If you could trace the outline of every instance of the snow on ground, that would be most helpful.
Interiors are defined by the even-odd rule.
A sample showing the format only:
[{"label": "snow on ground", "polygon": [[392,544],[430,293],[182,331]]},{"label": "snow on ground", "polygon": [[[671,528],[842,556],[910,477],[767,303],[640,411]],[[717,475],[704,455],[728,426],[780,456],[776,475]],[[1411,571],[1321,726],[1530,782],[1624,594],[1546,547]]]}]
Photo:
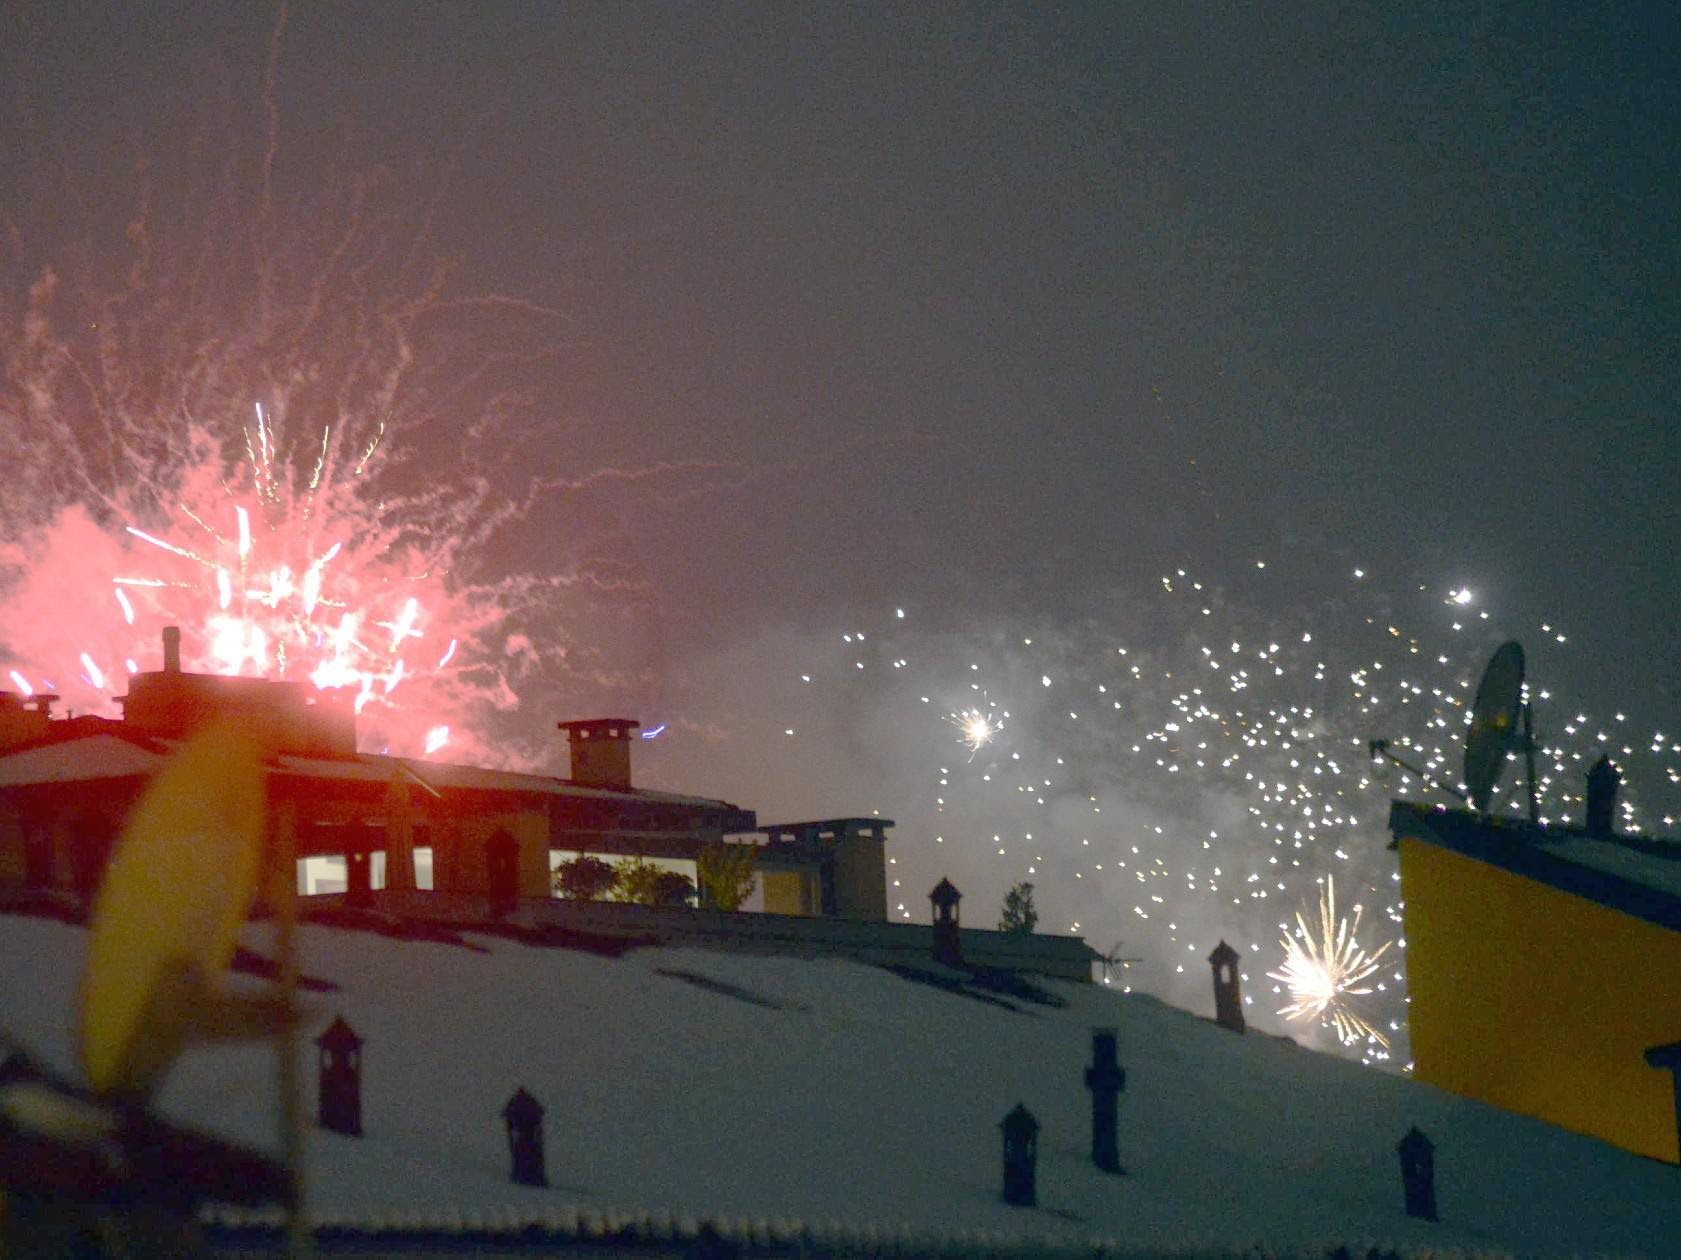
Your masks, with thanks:
[{"label": "snow on ground", "polygon": [[[1136,1247],[1351,1244],[1568,1255],[1681,1256],[1681,1171],[1576,1135],[1261,1035],[1235,1036],[1194,1015],[1097,986],[1042,981],[1061,1008],[1009,998],[1011,1009],[852,962],[642,948],[617,958],[472,936],[466,948],[311,926],[300,931],[305,972],[336,982],[341,992],[307,994],[309,1039],[341,1013],[363,1038],[363,1138],[311,1134],[309,1210],[325,1219],[472,1218],[499,1211],[544,1218],[576,1208],[899,1227],[930,1236],[969,1228],[1042,1239],[1114,1238]],[[65,1071],[74,1064],[70,1019],[84,932],[55,922],[0,915],[0,1025]],[[247,1045],[194,1051],[177,1066],[159,1101],[166,1115],[274,1150],[273,1054]],[[1121,1103],[1122,1178],[1104,1175],[1089,1163],[1089,1101],[1083,1082],[1093,1026],[1116,1026],[1127,1080]],[[511,1186],[501,1108],[519,1085],[545,1105],[549,1189]],[[998,1121],[1019,1100],[1040,1119],[1037,1211],[1002,1204]],[[1438,1225],[1405,1217],[1394,1143],[1415,1123],[1436,1143]],[[309,1114],[314,1112],[315,1048],[306,1041]],[[268,931],[251,927],[246,943],[263,952]]]}]

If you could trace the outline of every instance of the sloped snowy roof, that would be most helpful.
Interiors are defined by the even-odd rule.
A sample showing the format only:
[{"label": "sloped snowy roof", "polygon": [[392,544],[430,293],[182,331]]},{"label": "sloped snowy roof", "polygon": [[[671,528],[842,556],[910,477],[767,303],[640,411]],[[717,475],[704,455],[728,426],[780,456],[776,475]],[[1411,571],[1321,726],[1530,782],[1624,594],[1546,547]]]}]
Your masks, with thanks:
[{"label": "sloped snowy roof", "polygon": [[[363,1039],[363,1138],[311,1133],[308,1200],[312,1217],[358,1227],[601,1220],[772,1222],[771,1233],[931,1238],[1075,1247],[1110,1238],[1122,1252],[1279,1254],[1347,1242],[1362,1257],[1371,1243],[1418,1254],[1681,1255],[1681,1171],[1580,1136],[1262,1035],[1237,1036],[1152,999],[1085,984],[1036,981],[1051,1000],[934,986],[879,968],[839,961],[644,948],[615,957],[469,935],[457,946],[306,926],[300,934],[305,972],[337,983],[339,992],[306,994],[306,1111],[313,1115],[314,1036],[341,1014]],[[60,1068],[71,1063],[70,1017],[84,934],[58,923],[0,915],[0,1022]],[[257,1045],[196,1050],[177,1066],[158,1103],[167,1116],[273,1149],[272,1052]],[[1089,1100],[1082,1082],[1094,1026],[1115,1026],[1127,1080],[1120,1107],[1122,1178],[1091,1166]],[[546,1107],[548,1189],[511,1185],[501,1108],[521,1086]],[[1037,1210],[1002,1203],[998,1121],[1020,1101],[1039,1119]],[[1405,1216],[1395,1143],[1415,1124],[1434,1141],[1439,1225]],[[267,929],[251,927],[246,944],[265,949]]]},{"label": "sloped snowy roof", "polygon": [[0,757],[0,787],[45,783],[82,781],[152,774],[164,763],[165,754],[146,750],[135,743],[109,734],[97,734],[80,739],[41,745]]},{"label": "sloped snowy roof", "polygon": [[387,784],[401,769],[436,788],[513,792],[620,801],[646,801],[704,808],[737,808],[724,801],[637,788],[623,791],[582,786],[556,777],[377,754],[359,753],[350,758],[312,758],[283,753],[278,760],[281,774]]}]

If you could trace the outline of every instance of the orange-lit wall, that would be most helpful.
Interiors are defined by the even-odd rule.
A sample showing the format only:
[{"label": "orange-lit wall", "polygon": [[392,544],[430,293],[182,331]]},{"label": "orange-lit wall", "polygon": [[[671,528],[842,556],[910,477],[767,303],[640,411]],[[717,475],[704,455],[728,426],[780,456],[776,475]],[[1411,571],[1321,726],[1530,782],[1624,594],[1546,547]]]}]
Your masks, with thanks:
[{"label": "orange-lit wall", "polygon": [[1643,1058],[1648,1047],[1681,1040],[1681,934],[1403,834],[1399,838],[1410,1006],[1409,1023],[1417,1079],[1614,1143],[1638,1153],[1673,1162],[1679,1158],[1672,1074],[1650,1068]]}]

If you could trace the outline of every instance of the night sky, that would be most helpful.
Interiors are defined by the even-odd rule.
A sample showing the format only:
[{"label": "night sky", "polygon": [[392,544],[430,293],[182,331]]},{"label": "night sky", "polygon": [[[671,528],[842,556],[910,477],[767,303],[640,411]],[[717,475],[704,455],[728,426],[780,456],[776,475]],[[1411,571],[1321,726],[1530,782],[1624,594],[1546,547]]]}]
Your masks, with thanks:
[{"label": "night sky", "polygon": [[[1681,21],[1671,6],[648,6],[509,4],[297,6],[6,6],[0,200],[8,335],[16,346],[28,287],[45,266],[122,283],[145,161],[159,257],[230,311],[263,235],[299,270],[335,266],[328,241],[359,187],[388,249],[373,271],[401,289],[416,257],[454,259],[450,295],[499,295],[545,312],[495,372],[478,375],[473,341],[433,335],[415,466],[446,482],[478,416],[502,408],[516,418],[483,436],[493,492],[530,506],[475,547],[477,575],[586,574],[556,597],[576,674],[522,698],[529,728],[613,708],[669,729],[636,750],[645,781],[733,799],[771,820],[879,811],[891,818],[909,913],[941,872],[965,887],[979,925],[1036,853],[1045,926],[1166,951],[1086,862],[1165,820],[1170,867],[1212,815],[1244,821],[1234,787],[1147,789],[1121,732],[1089,740],[1050,721],[1086,705],[1121,644],[1166,670],[1193,645],[1200,609],[1167,607],[1162,576],[1202,579],[1246,635],[1359,647],[1368,595],[1408,633],[1455,644],[1450,670],[1474,675],[1492,643],[1515,636],[1571,714],[1537,705],[1544,732],[1575,715],[1621,713],[1636,745],[1678,724],[1681,460],[1675,454],[1681,201]],[[973,702],[972,681],[1013,717],[973,762],[943,717]],[[1059,777],[1036,814],[984,795],[1019,769],[1010,753]],[[1346,844],[1369,888],[1386,879],[1381,798]],[[1228,926],[1205,905],[1198,948],[1219,931],[1275,944],[1278,905]],[[1490,617],[1455,633],[1443,596],[1463,587]],[[1324,868],[1309,860],[1279,889],[1292,906]],[[1139,711],[1171,700],[1165,683],[1125,701]],[[1101,825],[1073,810],[1088,797],[1113,801]]]}]

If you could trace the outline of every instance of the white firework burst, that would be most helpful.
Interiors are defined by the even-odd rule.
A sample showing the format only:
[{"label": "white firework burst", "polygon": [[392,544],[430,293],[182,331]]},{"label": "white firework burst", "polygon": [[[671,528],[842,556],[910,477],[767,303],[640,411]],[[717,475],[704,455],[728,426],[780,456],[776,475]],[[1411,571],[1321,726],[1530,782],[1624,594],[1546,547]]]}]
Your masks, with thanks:
[{"label": "white firework burst", "polygon": [[1348,999],[1371,994],[1372,987],[1362,984],[1378,970],[1379,963],[1391,943],[1385,942],[1369,953],[1357,940],[1362,908],[1356,904],[1351,918],[1337,918],[1333,878],[1327,877],[1320,895],[1317,930],[1309,925],[1306,908],[1296,913],[1296,931],[1281,938],[1286,957],[1280,969],[1267,975],[1285,985],[1293,1000],[1278,1012],[1290,1019],[1319,1019],[1332,1027],[1345,1046],[1368,1038],[1387,1048],[1388,1039],[1349,1006]]},{"label": "white firework burst", "polygon": [[948,720],[959,729],[959,741],[969,748],[971,759],[985,746],[991,743],[1003,725],[1002,718],[976,706],[949,714]]}]

